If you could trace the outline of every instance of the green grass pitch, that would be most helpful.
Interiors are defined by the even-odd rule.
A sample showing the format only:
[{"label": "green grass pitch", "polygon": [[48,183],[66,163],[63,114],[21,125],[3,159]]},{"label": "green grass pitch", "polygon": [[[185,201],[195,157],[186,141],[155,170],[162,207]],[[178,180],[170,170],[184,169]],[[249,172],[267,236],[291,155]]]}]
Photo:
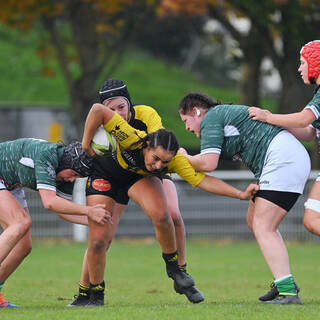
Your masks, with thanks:
[{"label": "green grass pitch", "polygon": [[185,297],[174,292],[172,280],[167,277],[159,245],[152,239],[148,240],[118,240],[113,243],[107,257],[107,265],[105,277],[107,288],[105,306],[96,308],[72,308],[66,307],[76,293],[80,275],[82,256],[86,247],[85,244],[76,244],[68,242],[36,242],[30,255],[6,283],[3,291],[10,302],[22,305],[20,309],[0,309],[0,319],[55,319],[59,320],[88,319],[128,320],[150,319],[154,320],[175,319],[180,320],[197,319],[201,320],[210,319],[277,319],[318,319],[320,312],[320,259],[318,243],[305,244],[289,243],[288,248],[291,261],[292,271],[296,281],[301,288],[300,296],[304,304],[300,306],[267,306],[258,303],[258,296],[266,292],[272,279],[256,243],[252,242],[237,243],[228,241],[204,240],[193,240],[187,242],[188,271],[194,277],[197,286],[205,296],[205,301],[197,306],[189,303]]}]

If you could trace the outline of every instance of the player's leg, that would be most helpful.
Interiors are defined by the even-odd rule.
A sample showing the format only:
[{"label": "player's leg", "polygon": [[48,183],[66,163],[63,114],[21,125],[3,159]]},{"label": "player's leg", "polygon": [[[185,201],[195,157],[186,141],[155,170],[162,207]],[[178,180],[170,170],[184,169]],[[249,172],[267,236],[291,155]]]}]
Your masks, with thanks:
[{"label": "player's leg", "polygon": [[174,227],[173,222],[169,214],[164,191],[161,182],[157,177],[149,176],[139,180],[130,187],[128,191],[129,197],[139,204],[144,211],[152,221],[154,225],[157,239],[164,253],[169,253],[176,252],[177,250]]},{"label": "player's leg", "polygon": [[192,277],[182,272],[179,267],[177,261],[177,249],[173,222],[169,214],[165,195],[161,181],[157,177],[149,176],[136,181],[129,189],[128,194],[136,203],[138,203],[147,215],[152,221],[155,228],[156,237],[162,249],[163,255],[164,261],[165,259],[168,276],[174,279],[176,285],[180,288],[187,288],[193,286],[194,284]]},{"label": "player's leg", "polygon": [[31,225],[31,221],[30,217],[28,213],[20,204],[16,199],[9,191],[5,190],[0,190],[0,223],[3,229],[3,231],[0,236],[0,265],[18,242],[30,229]]},{"label": "player's leg", "polygon": [[[89,218],[88,220],[89,226],[87,257],[90,285],[90,289],[91,291],[89,305],[104,305],[104,291],[105,287],[104,280],[104,273],[106,261],[106,251],[110,243],[108,235],[112,232],[113,226],[112,222],[108,222],[103,225],[97,223]],[[95,194],[87,196],[87,204],[91,206],[98,204],[105,204],[107,210],[112,214],[115,202],[113,199],[107,196]]]},{"label": "player's leg", "polygon": [[[78,295],[75,296],[75,300],[67,306],[84,306],[88,304],[90,297],[90,285],[88,265],[87,256],[87,249],[86,251],[83,260],[81,279],[79,284],[79,288]],[[112,220],[113,224],[109,227],[110,234],[109,232],[107,236],[109,241],[108,240],[109,245],[106,247],[106,252],[110,246],[117,229],[118,224],[121,216],[126,206],[125,204],[116,203],[113,210],[112,215]]]},{"label": "player's leg", "polygon": [[[270,286],[270,290],[266,293],[265,294],[260,296],[259,299],[261,301],[267,301],[275,299],[279,294],[278,290],[273,281],[272,281]],[[247,222],[247,224],[250,230],[253,232],[253,220],[255,207],[255,203],[252,201],[250,201],[249,207],[247,213],[247,218],[246,216]],[[282,240],[281,234],[278,232],[279,238],[280,236]],[[295,285],[298,292],[299,292],[299,288]]]},{"label": "player's leg", "polygon": [[[8,191],[3,189],[0,192],[0,224],[3,229],[3,231],[0,237],[0,260],[1,264],[0,273],[0,291],[6,280],[16,269],[20,265],[23,260],[31,251],[31,240],[30,233],[31,221],[25,200],[20,205],[19,201]],[[2,293],[0,293],[0,307],[16,307],[16,305],[11,304],[6,301]],[[21,188],[20,195],[23,196],[23,191]]]},{"label": "player's leg", "polygon": [[302,304],[298,294],[298,289],[290,272],[288,253],[283,240],[278,230],[278,225],[290,210],[296,202],[300,194],[302,194],[304,187],[310,173],[310,159],[304,147],[289,132],[283,131],[274,138],[270,145],[267,152],[263,169],[260,178],[260,189],[256,195],[252,227],[255,236],[266,261],[274,277],[274,284],[277,288],[279,295],[272,300],[262,302],[273,304]]},{"label": "player's leg", "polygon": [[176,239],[178,254],[178,263],[180,267],[186,264],[186,250],[185,231],[185,227],[184,222],[181,215],[178,202],[178,197],[175,185],[170,179],[165,178],[163,181],[163,186],[167,201],[169,213],[173,221],[175,230]]},{"label": "player's leg", "polygon": [[[183,272],[187,272],[186,267],[187,267],[186,260],[186,238],[185,227],[179,207],[177,191],[175,185],[171,179],[163,178],[163,186],[167,201],[169,213],[173,221],[174,225],[177,245],[178,255],[178,263],[180,268]],[[195,287],[191,287],[187,290],[179,291],[178,288],[175,288],[176,291],[181,294],[185,294],[189,300],[194,303],[198,303],[204,300],[202,293]]]},{"label": "player's leg", "polygon": [[249,228],[253,233],[253,220],[255,205],[253,201],[250,201],[249,204],[248,211],[247,209],[246,221]]},{"label": "player's leg", "polygon": [[255,200],[255,207],[252,224],[253,231],[262,253],[275,280],[274,281],[276,287],[279,293],[279,297],[269,301],[265,301],[262,303],[293,304],[301,304],[290,270],[289,259],[287,250],[282,238],[278,230],[278,226],[288,212],[274,203],[258,196]]},{"label": "player's leg", "polygon": [[310,191],[307,202],[305,204],[305,210],[303,219],[303,223],[306,229],[312,233],[316,235],[320,236],[320,182],[318,177],[317,180],[313,185],[311,190]]}]

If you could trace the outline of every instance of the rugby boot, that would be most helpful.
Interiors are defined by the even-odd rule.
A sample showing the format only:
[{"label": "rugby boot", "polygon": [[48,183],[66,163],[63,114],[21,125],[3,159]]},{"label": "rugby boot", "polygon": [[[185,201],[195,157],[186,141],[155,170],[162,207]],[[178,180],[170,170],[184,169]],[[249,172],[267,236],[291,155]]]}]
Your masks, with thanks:
[{"label": "rugby boot", "polygon": [[165,260],[166,266],[166,271],[168,276],[174,280],[174,284],[177,289],[180,290],[194,286],[194,281],[192,277],[180,269],[176,259],[178,259],[177,252],[176,252],[169,254],[164,254],[163,252],[163,259]]},{"label": "rugby boot", "polygon": [[[270,287],[271,289],[265,294],[259,297],[259,300],[262,301],[267,301],[275,299],[279,294],[278,290],[273,281],[270,285]],[[298,286],[295,281],[293,281],[294,283],[295,288],[298,294],[300,292],[300,288]]]},{"label": "rugby boot", "polygon": [[296,294],[294,295],[278,295],[275,299],[266,301],[262,301],[261,304],[276,304],[280,305],[293,304],[302,304],[302,303],[298,295]]},{"label": "rugby boot", "polygon": [[88,307],[92,307],[103,306],[104,304],[104,292],[91,291],[89,302],[84,306]]},{"label": "rugby boot", "polygon": [[105,285],[104,280],[101,284],[95,285],[90,284],[90,297],[89,301],[86,305],[86,307],[92,307],[103,306],[104,304],[104,295]]},{"label": "rugby boot", "polygon": [[90,298],[90,294],[89,291],[87,295],[84,295],[79,293],[78,295],[74,295],[75,300],[71,303],[67,305],[70,307],[83,306],[86,306],[89,302]]},{"label": "rugby boot", "polygon": [[195,287],[193,286],[186,288],[181,288],[177,287],[176,283],[174,283],[174,288],[176,292],[180,294],[184,294],[188,299],[191,303],[199,303],[203,301],[204,301],[204,297],[202,293]]},{"label": "rugby boot", "polygon": [[88,286],[82,285],[80,282],[79,287],[78,294],[73,296],[75,300],[71,303],[67,305],[70,307],[77,306],[84,306],[88,304],[90,297],[90,287]]},{"label": "rugby boot", "polygon": [[177,290],[183,290],[187,288],[191,287],[195,285],[193,278],[188,274],[184,272],[179,269],[176,270],[176,271],[168,273],[168,276],[174,280],[174,288],[177,288]]},{"label": "rugby boot", "polygon": [[0,308],[16,308],[21,306],[17,305],[10,303],[7,301],[2,293],[0,293]]}]

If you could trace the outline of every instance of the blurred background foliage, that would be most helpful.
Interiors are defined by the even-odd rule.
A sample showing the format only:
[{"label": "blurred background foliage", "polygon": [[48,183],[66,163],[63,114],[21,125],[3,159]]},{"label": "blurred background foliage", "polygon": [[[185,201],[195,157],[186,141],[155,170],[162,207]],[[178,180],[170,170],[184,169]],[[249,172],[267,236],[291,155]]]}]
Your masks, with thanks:
[{"label": "blurred background foliage", "polygon": [[205,91],[214,98],[226,102],[262,106],[281,113],[293,112],[302,108],[312,96],[312,89],[303,84],[297,71],[299,63],[299,51],[302,45],[311,40],[317,39],[320,22],[320,0],[260,0],[258,4],[253,0],[103,0],[9,0],[0,2],[0,98],[2,105],[58,105],[69,110],[81,136],[84,120],[90,105],[98,100],[97,91],[103,81],[108,78],[120,78],[127,83],[134,102],[151,105],[159,111],[165,125],[176,132],[181,144],[191,149],[199,148],[199,142],[191,134],[186,132],[177,114],[177,106],[181,98],[190,91]]}]

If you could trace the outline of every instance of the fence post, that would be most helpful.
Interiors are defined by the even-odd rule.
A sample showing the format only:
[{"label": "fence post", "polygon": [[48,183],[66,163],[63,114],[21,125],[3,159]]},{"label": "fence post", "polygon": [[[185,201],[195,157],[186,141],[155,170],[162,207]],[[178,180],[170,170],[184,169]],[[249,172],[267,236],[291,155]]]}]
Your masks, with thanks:
[{"label": "fence post", "polygon": [[[78,203],[76,204],[86,205],[86,201],[85,190],[86,186],[87,178],[77,178],[74,185],[73,192],[73,202]],[[73,224],[73,240],[77,242],[87,241],[87,226],[77,224]]]}]

